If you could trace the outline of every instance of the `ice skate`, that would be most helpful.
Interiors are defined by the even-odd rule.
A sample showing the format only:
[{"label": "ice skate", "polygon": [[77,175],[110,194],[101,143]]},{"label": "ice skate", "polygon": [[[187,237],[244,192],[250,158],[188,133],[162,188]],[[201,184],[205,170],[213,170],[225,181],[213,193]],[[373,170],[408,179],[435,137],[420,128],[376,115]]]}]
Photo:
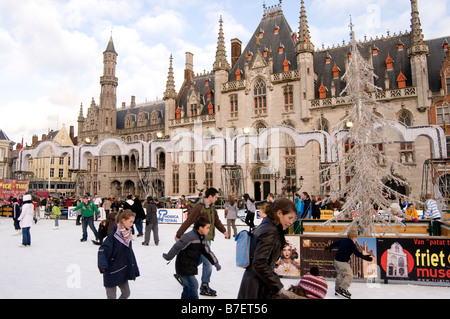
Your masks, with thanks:
[{"label": "ice skate", "polygon": [[208,283],[202,283],[200,289],[200,295],[206,296],[215,297],[217,296],[217,292],[214,290],[210,288]]},{"label": "ice skate", "polygon": [[351,299],[351,293],[346,290],[342,288],[339,288],[339,289],[335,291],[335,295],[338,295],[348,299]]},{"label": "ice skate", "polygon": [[20,230],[16,230],[12,235],[12,236],[16,236],[21,235],[21,231]]},{"label": "ice skate", "polygon": [[175,279],[180,283],[180,285],[184,286],[183,285],[183,281],[180,275],[176,274],[174,274]]}]

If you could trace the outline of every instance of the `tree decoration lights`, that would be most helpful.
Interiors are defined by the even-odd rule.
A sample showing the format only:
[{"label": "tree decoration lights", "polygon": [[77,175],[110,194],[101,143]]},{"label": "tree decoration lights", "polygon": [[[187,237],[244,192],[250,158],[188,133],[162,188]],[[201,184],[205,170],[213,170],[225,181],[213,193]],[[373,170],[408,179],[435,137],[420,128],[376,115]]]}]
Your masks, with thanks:
[{"label": "tree decoration lights", "polygon": [[[337,139],[336,145],[347,145],[346,152],[335,161],[321,171],[322,176],[330,176],[321,186],[331,189],[330,198],[345,198],[345,202],[341,209],[340,213],[323,224],[328,225],[340,219],[353,219],[352,223],[341,233],[345,233],[352,228],[356,228],[361,236],[374,236],[378,233],[390,231],[397,234],[392,226],[397,224],[402,225],[401,218],[402,213],[397,213],[391,210],[391,202],[389,198],[403,196],[385,185],[384,181],[392,181],[398,185],[404,185],[406,182],[393,173],[404,167],[404,165],[386,156],[378,150],[378,145],[388,142],[382,128],[391,126],[393,121],[381,117],[374,112],[375,107],[385,107],[385,105],[378,103],[370,92],[382,90],[374,85],[375,74],[372,67],[361,55],[358,49],[353,30],[351,30],[351,55],[349,62],[348,69],[342,78],[347,84],[341,95],[345,96],[352,105],[352,109],[348,114],[338,125],[332,137]],[[343,174],[346,178],[346,185],[341,185]],[[379,215],[376,210],[385,212],[384,216]],[[348,130],[343,131],[339,129],[345,126]]]}]

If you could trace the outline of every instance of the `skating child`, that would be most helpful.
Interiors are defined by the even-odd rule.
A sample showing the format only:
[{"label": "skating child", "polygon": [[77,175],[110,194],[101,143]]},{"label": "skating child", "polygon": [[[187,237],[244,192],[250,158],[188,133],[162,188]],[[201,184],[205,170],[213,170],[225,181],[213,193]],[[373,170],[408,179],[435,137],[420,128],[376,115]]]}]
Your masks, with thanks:
[{"label": "skating child", "polygon": [[337,241],[329,245],[324,249],[331,251],[334,247],[338,247],[338,250],[335,256],[334,264],[337,275],[335,283],[335,294],[340,295],[346,298],[351,298],[351,294],[348,290],[351,284],[353,277],[353,272],[349,262],[352,254],[358,257],[368,261],[372,261],[372,257],[369,255],[363,255],[357,248],[355,243],[358,235],[356,230],[351,229],[348,233],[346,238]]},{"label": "skating child", "polygon": [[204,255],[216,268],[218,272],[221,268],[216,257],[207,245],[205,236],[208,234],[211,226],[209,219],[201,217],[196,220],[193,230],[182,235],[180,239],[174,245],[168,253],[163,253],[163,258],[170,261],[177,255],[175,266],[177,275],[181,277],[183,288],[181,299],[199,299],[198,290],[199,286],[195,275],[198,275],[198,267],[201,255]]},{"label": "skating child", "polygon": [[129,280],[135,280],[140,274],[134,253],[132,247],[132,233],[131,229],[135,219],[135,214],[130,210],[124,210],[117,218],[117,222],[113,230],[99,248],[98,255],[98,267],[103,276],[106,293],[108,299],[115,299],[117,285],[121,291],[120,299],[127,299],[130,295]]},{"label": "skating child", "polygon": [[100,245],[102,244],[104,239],[108,236],[107,225],[107,220],[105,219],[100,222],[98,230],[98,241],[92,240],[92,242],[96,245]]},{"label": "skating child", "polygon": [[61,211],[59,207],[59,203],[60,202],[56,201],[52,208],[51,213],[51,214],[55,216],[55,225],[53,229],[56,230],[59,228],[59,220],[61,213]]}]

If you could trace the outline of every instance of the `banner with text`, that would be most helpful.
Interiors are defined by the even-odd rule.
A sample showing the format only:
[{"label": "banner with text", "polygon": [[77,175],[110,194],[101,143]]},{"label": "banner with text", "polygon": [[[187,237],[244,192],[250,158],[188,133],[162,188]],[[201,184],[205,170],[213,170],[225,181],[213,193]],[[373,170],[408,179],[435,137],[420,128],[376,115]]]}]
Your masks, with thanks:
[{"label": "banner with text", "polygon": [[381,238],[377,240],[377,246],[381,276],[382,279],[419,281],[426,282],[450,282],[450,239],[428,238]]}]

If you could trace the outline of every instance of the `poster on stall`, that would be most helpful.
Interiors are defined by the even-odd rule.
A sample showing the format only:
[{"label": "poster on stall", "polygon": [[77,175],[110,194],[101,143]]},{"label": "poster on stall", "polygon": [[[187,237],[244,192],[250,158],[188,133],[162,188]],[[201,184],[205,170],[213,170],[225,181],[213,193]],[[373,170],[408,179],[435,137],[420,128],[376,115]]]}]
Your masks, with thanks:
[{"label": "poster on stall", "polygon": [[4,201],[8,201],[10,197],[16,197],[16,198],[21,195],[24,195],[28,190],[29,185],[29,181],[25,180],[2,179],[0,179],[0,180],[0,199]]},{"label": "poster on stall", "polygon": [[427,282],[450,282],[450,239],[428,238],[379,238],[377,242],[378,255],[380,256],[379,264],[382,279],[393,280],[405,280]]},{"label": "poster on stall", "polygon": [[[308,273],[313,266],[318,267],[320,272],[320,275],[326,278],[335,278],[336,274],[334,266],[334,260],[338,247],[334,248],[331,252],[325,248],[334,242],[343,239],[344,237],[307,236],[301,236],[300,243],[301,243],[300,252],[300,269],[301,275]],[[376,239],[361,237],[357,239],[356,245],[358,250],[365,255],[370,255],[374,258],[371,262],[364,260],[353,255],[351,256],[350,263],[353,273],[353,278],[358,279],[378,278],[377,267],[377,258]]]}]

